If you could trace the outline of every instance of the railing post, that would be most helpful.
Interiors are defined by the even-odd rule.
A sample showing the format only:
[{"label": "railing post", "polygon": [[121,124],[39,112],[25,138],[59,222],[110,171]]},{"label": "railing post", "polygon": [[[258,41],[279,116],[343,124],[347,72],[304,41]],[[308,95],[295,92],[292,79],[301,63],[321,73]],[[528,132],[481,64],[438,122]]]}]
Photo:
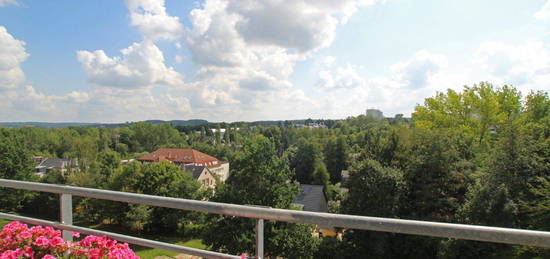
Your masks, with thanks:
[{"label": "railing post", "polygon": [[[63,224],[72,225],[73,223],[72,212],[72,195],[70,194],[61,194],[60,197],[60,222]],[[70,231],[63,230],[63,234],[62,235],[64,240],[67,241],[73,241],[73,239],[72,232]]]},{"label": "railing post", "polygon": [[257,219],[256,226],[256,258],[259,259],[264,259],[264,219]]}]

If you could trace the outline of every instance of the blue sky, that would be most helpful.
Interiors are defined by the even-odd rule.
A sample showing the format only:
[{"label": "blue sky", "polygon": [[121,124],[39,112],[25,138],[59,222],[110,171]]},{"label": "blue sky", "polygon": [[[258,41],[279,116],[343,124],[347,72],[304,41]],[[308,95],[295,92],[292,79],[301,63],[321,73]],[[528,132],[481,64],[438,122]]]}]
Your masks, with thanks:
[{"label": "blue sky", "polygon": [[366,108],[380,108],[388,117],[400,112],[409,116],[416,105],[437,91],[456,89],[482,81],[490,81],[497,85],[513,84],[523,92],[550,89],[550,0],[514,1],[474,1],[396,0],[374,1],[289,0],[243,1],[211,0],[200,2],[165,0],[113,0],[79,1],[0,0],[0,121],[63,121],[108,122],[135,121],[149,119],[203,119],[221,121],[314,118],[342,118],[363,113]]}]

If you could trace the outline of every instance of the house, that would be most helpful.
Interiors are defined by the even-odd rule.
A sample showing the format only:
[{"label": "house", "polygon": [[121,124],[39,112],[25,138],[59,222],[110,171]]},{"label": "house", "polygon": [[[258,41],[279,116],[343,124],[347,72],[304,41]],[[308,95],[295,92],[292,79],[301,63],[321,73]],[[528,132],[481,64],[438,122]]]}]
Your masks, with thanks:
[{"label": "house", "polygon": [[35,164],[35,173],[42,177],[53,170],[59,170],[63,174],[67,173],[67,171],[73,169],[78,170],[78,161],[75,159],[50,158],[45,158],[36,156],[38,157],[33,157]]},{"label": "house", "polygon": [[[293,205],[299,208],[304,211],[318,212],[327,213],[328,209],[327,201],[324,192],[324,186],[318,185],[300,184],[300,193],[294,198]],[[336,231],[333,226],[318,226],[316,232],[323,236],[337,236]]]},{"label": "house", "polygon": [[189,164],[183,166],[183,170],[186,172],[190,173],[193,178],[194,179],[200,183],[203,187],[210,188],[210,187],[214,188],[216,184],[216,182],[221,180],[216,174],[211,171],[208,167],[204,166],[200,166]]},{"label": "house", "polygon": [[220,181],[223,182],[229,177],[229,163],[220,160],[214,157],[193,149],[184,149],[162,148],[136,159],[143,163],[167,161],[180,167],[184,171],[191,173],[194,179],[200,182],[205,187],[215,187],[216,182]]}]

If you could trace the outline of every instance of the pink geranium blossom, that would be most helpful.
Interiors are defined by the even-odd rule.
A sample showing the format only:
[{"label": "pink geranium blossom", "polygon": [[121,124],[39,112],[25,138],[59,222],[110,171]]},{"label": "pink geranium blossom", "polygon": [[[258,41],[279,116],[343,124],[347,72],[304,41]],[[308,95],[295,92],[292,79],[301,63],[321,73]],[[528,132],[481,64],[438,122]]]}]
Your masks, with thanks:
[{"label": "pink geranium blossom", "polygon": [[[61,231],[48,227],[35,226],[30,228],[25,224],[18,222],[12,222],[4,226],[0,234],[0,259],[13,259],[26,258],[37,259],[41,258],[46,259],[61,258],[90,259],[127,259],[140,259],[129,247],[127,243],[119,243],[115,240],[111,239],[106,236],[100,237],[90,235],[77,242],[64,241],[61,237]],[[80,233],[74,232],[72,236],[80,237]]]}]

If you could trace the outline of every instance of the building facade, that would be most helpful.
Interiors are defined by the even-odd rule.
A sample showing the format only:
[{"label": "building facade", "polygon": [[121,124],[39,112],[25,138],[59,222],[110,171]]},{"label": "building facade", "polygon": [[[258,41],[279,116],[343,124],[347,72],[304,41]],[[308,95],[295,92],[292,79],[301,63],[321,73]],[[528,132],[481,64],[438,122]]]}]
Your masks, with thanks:
[{"label": "building facade", "polygon": [[229,176],[229,162],[223,161],[194,149],[184,149],[162,148],[139,158],[137,160],[144,163],[167,161],[180,167],[182,170],[191,174],[193,178],[201,183],[204,188],[214,188],[217,182],[225,182]]}]

